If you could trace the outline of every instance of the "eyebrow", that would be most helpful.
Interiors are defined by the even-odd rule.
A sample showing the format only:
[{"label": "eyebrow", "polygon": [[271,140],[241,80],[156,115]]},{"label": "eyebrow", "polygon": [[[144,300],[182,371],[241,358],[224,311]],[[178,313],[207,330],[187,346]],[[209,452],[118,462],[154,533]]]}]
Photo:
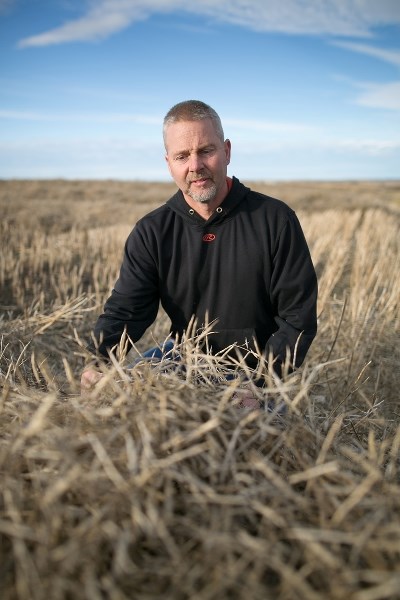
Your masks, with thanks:
[{"label": "eyebrow", "polygon": [[[206,144],[202,146],[200,146],[197,150],[197,152],[201,152],[201,151],[209,149],[212,150],[216,148],[216,144],[210,143],[212,144]],[[185,155],[190,154],[190,150],[184,149],[186,150],[181,150],[173,153],[173,156]]]}]

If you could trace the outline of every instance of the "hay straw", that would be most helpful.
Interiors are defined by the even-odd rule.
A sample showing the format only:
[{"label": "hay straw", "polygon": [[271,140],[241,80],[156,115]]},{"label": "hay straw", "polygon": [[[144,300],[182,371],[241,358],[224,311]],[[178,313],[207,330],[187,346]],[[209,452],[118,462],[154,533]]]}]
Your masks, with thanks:
[{"label": "hay straw", "polygon": [[[399,284],[392,265],[399,263],[398,218],[394,212],[357,206],[357,211],[331,209],[300,215],[320,276],[319,332],[303,368],[279,381],[261,356],[257,372],[252,374],[238,355],[213,357],[201,350],[202,336],[195,323],[178,349],[183,361],[143,362],[130,370],[127,365],[155,342],[161,344],[168,334],[168,323],[162,312],[148,335],[126,356],[122,342],[118,358],[105,368],[99,384],[82,397],[79,392],[79,375],[85,355],[84,343],[94,319],[117,273],[126,226],[81,231],[76,228],[32,231],[4,221],[0,267],[2,298],[0,357],[0,565],[1,597],[7,599],[127,599],[216,600],[227,599],[326,600],[391,600],[400,597],[400,516],[398,380]],[[246,387],[271,410],[240,410],[236,396]],[[264,388],[253,387],[246,379],[253,376],[264,379]],[[233,370],[238,378],[228,382],[224,376]]]}]

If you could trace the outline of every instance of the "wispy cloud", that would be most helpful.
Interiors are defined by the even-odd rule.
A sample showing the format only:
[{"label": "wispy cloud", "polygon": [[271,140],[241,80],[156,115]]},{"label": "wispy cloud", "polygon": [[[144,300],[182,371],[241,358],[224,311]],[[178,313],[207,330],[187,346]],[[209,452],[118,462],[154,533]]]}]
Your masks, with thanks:
[{"label": "wispy cloud", "polygon": [[218,21],[232,23],[258,31],[273,31],[291,34],[350,36],[370,36],[373,28],[380,25],[400,23],[400,3],[395,0],[346,0],[327,0],[323,1],[296,0],[211,0],[189,3],[184,0],[86,0],[86,11],[80,18],[65,23],[48,31],[22,39],[19,43],[19,47],[43,46],[78,41],[93,41],[103,39],[128,27],[136,22],[147,18],[155,13],[166,13],[180,10],[209,17]]},{"label": "wispy cloud", "polygon": [[[75,122],[116,123],[132,123],[150,125],[161,127],[163,115],[147,115],[135,113],[125,113],[121,112],[111,113],[98,113],[94,112],[86,113],[54,113],[24,110],[20,111],[0,108],[0,119],[7,120],[59,122]],[[226,129],[241,130],[248,132],[266,132],[284,134],[302,134],[315,132],[315,127],[305,123],[245,119],[233,119],[228,117],[223,119],[224,125]]]},{"label": "wispy cloud", "polygon": [[389,154],[400,150],[400,142],[386,139],[353,139],[348,139],[340,140],[334,139],[321,141],[318,145],[321,149],[332,150],[340,154],[343,153],[357,153],[361,155],[377,156],[385,154]]},{"label": "wispy cloud", "polygon": [[26,38],[20,41],[18,45],[22,48],[32,46],[45,46],[70,42],[81,41],[93,41],[105,38],[127,27],[132,23],[147,17],[148,12],[141,10],[140,1],[136,7],[134,2],[122,2],[118,0],[114,2],[107,0],[100,0],[97,6],[89,7],[88,12],[78,19],[67,22],[60,26],[43,33]]},{"label": "wispy cloud", "polygon": [[108,137],[97,138],[83,137],[78,137],[68,140],[55,140],[51,138],[41,137],[34,139],[0,141],[0,177],[16,177],[49,178],[60,177],[105,179],[103,178],[142,179],[158,180],[169,178],[161,146],[147,140],[131,140]]},{"label": "wispy cloud", "polygon": [[380,48],[366,44],[357,43],[344,41],[334,41],[333,44],[348,50],[370,56],[394,65],[400,67],[400,50],[389,50]]},{"label": "wispy cloud", "polygon": [[[107,178],[161,180],[170,180],[160,144],[144,139],[130,139],[107,136],[98,138],[77,136],[69,140],[58,140],[39,136],[34,138],[0,141],[0,177],[45,178],[61,177],[102,179]],[[275,179],[312,178],[326,179],[395,177],[400,154],[400,143],[385,139],[324,138],[305,144],[291,140],[278,143],[266,140],[253,143],[247,149],[234,145],[233,159],[230,172],[239,174],[242,179],[264,179],[270,177]],[[377,161],[377,156],[384,156],[384,161]]]},{"label": "wispy cloud", "polygon": [[251,146],[236,148],[234,145],[234,156],[237,153],[241,155],[257,155],[282,153],[295,151],[306,156],[329,152],[337,155],[348,156],[356,155],[369,157],[387,155],[400,151],[400,141],[365,137],[340,138],[319,136],[311,140],[296,140],[292,139],[272,140],[265,140],[257,142],[253,142]]},{"label": "wispy cloud", "polygon": [[28,121],[50,121],[95,122],[109,123],[124,122],[138,123],[143,124],[160,126],[162,120],[162,116],[149,116],[140,114],[122,113],[52,113],[32,111],[18,111],[14,110],[0,109],[0,119],[4,119]]},{"label": "wispy cloud", "polygon": [[260,31],[273,31],[291,34],[331,35],[346,36],[371,36],[371,28],[381,24],[400,22],[400,7],[395,0],[381,0],[378,7],[376,0],[326,0],[322,1],[314,0],[252,0],[217,0],[198,5],[193,8],[193,12],[205,13],[215,17],[220,20],[231,22]]},{"label": "wispy cloud", "polygon": [[240,130],[260,132],[266,132],[284,134],[282,133],[298,134],[302,134],[315,132],[316,128],[308,124],[291,122],[272,121],[245,119],[233,119],[229,118],[223,118],[224,128],[231,128]]},{"label": "wispy cloud", "polygon": [[[372,108],[379,109],[400,110],[400,81],[395,81],[383,83],[363,82],[357,82],[351,81],[350,83],[355,87],[362,90],[355,100],[356,104]],[[357,43],[344,41],[334,41],[333,44],[348,50],[370,56],[400,68],[400,50],[392,50],[379,48],[368,44]]]},{"label": "wispy cloud", "polygon": [[357,97],[357,104],[371,108],[395,110],[400,110],[400,81],[381,84],[376,84],[370,83],[361,85],[366,89]]},{"label": "wispy cloud", "polygon": [[[50,156],[63,150],[68,151],[78,159],[95,157],[106,161],[112,156],[120,156],[127,152],[145,151],[154,157],[158,155],[163,161],[163,152],[160,152],[161,145],[152,140],[142,138],[136,139],[112,136],[92,137],[76,136],[68,140],[56,140],[52,138],[41,137],[25,138],[18,140],[0,140],[0,149],[1,153],[12,152],[26,152],[32,155],[36,152],[45,153]],[[248,154],[256,156],[265,153],[276,153],[295,150],[300,153],[309,152],[331,151],[340,154],[344,153],[366,155],[372,156],[400,151],[400,141],[381,138],[359,137],[337,138],[331,137],[320,137],[305,142],[289,139],[279,141],[266,139],[252,142],[251,147],[233,145],[233,156]]]}]

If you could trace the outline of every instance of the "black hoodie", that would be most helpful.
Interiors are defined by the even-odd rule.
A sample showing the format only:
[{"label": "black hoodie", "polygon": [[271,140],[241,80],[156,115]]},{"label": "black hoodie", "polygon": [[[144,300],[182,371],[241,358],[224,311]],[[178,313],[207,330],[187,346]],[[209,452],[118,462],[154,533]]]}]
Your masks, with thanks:
[{"label": "black hoodie", "polygon": [[96,339],[101,342],[97,351],[104,356],[118,342],[125,327],[132,341],[136,343],[156,318],[160,301],[171,320],[171,333],[181,335],[194,314],[199,326],[215,320],[208,342],[214,353],[233,344],[254,349],[254,341],[267,356],[271,351],[278,363],[285,359],[288,347],[297,367],[301,364],[316,333],[317,280],[307,244],[295,212],[282,202],[251,190],[233,177],[233,185],[226,198],[207,221],[198,215],[186,202],[180,190],[168,202],[139,220],[127,240],[120,275],[99,319],[94,330]]}]

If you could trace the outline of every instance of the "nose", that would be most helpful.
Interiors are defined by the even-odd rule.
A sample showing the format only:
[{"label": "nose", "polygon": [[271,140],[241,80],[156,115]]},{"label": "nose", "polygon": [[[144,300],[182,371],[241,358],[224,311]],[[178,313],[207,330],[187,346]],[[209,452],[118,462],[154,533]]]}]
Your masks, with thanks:
[{"label": "nose", "polygon": [[192,153],[189,158],[189,170],[193,172],[198,172],[202,169],[203,165],[203,162],[200,155],[197,153]]}]

